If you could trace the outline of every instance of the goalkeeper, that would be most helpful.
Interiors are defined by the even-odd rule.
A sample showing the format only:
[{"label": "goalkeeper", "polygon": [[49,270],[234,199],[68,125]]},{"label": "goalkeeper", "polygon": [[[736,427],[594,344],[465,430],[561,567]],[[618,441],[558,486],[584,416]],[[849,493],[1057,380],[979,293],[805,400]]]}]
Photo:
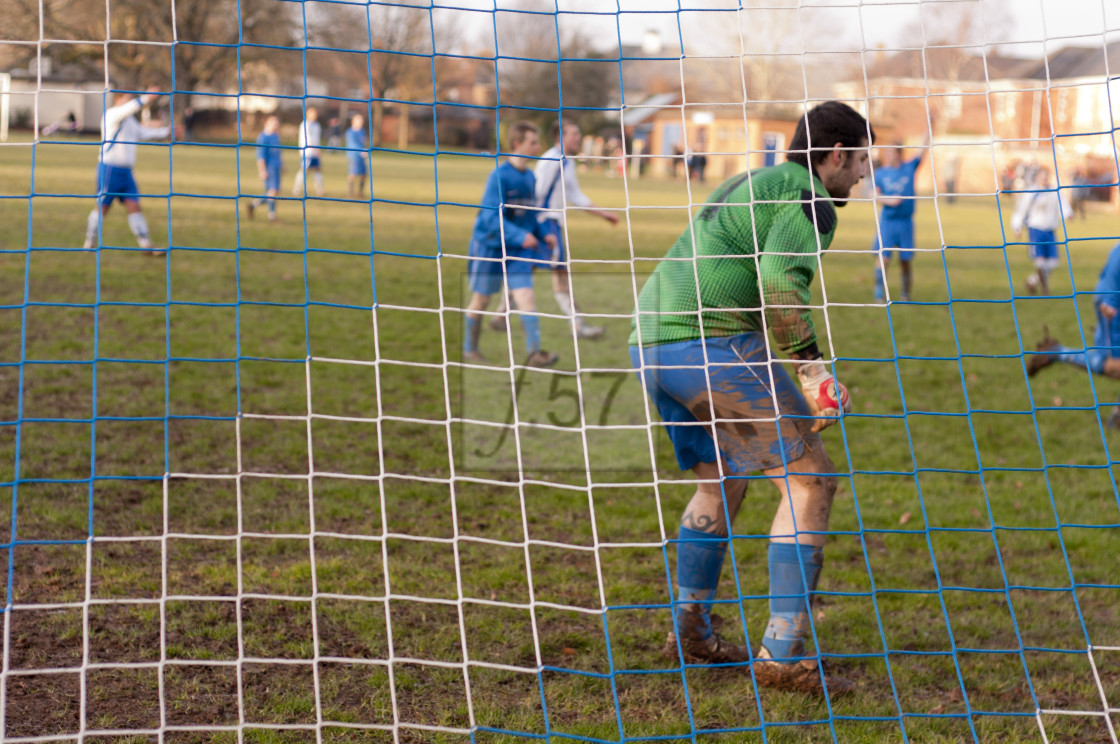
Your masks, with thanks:
[{"label": "goalkeeper", "polygon": [[[1120,259],[1120,242],[1111,251],[1096,285],[1094,302],[1097,320],[1092,346],[1084,350],[1065,346],[1045,332],[1043,338],[1036,346],[1038,353],[1027,357],[1026,366],[1028,375],[1033,377],[1042,369],[1056,362],[1071,364],[1114,379],[1120,379],[1120,317]],[[1110,428],[1120,428],[1120,405],[1116,405],[1107,423]]]},{"label": "goalkeeper", "polygon": [[[809,306],[819,255],[832,243],[837,221],[835,207],[844,206],[852,188],[867,174],[868,148],[873,132],[863,116],[840,102],[826,102],[809,111],[797,125],[786,163],[737,175],[719,186],[654,271],[639,295],[635,328],[630,338],[632,362],[666,425],[681,470],[692,470],[700,482],[681,519],[677,560],[678,597],[672,602],[674,626],[667,650],[691,663],[737,664],[751,660],[750,650],[720,637],[713,629],[711,612],[732,524],[745,494],[748,474],[759,470],[776,486],[781,498],[770,530],[769,563],[771,617],[752,669],[761,685],[816,694],[843,692],[851,686],[845,679],[827,676],[803,644],[810,627],[808,600],[817,585],[836,477],[818,432],[851,408],[847,393],[833,378],[820,353]],[[800,393],[783,365],[775,362],[766,330],[791,361],[800,381]]]}]

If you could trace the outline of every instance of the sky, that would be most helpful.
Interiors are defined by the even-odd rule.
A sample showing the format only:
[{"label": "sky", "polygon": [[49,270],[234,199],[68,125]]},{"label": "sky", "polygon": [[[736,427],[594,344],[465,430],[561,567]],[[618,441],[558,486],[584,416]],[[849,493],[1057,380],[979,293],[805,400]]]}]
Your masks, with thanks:
[{"label": "sky", "polygon": [[[493,11],[518,7],[544,11],[559,7],[562,33],[567,26],[578,30],[605,46],[615,46],[620,36],[623,43],[638,44],[649,30],[656,30],[664,40],[677,47],[682,36],[686,52],[724,53],[726,40],[737,38],[736,28],[750,29],[755,35],[773,26],[753,20],[765,15],[782,19],[778,27],[792,34],[784,51],[855,51],[863,48],[921,46],[922,30],[932,36],[960,18],[970,14],[984,19],[969,42],[1002,45],[1001,52],[1018,56],[1037,56],[1067,45],[1091,46],[1102,43],[1103,33],[1111,40],[1120,38],[1120,3],[1115,0],[740,0],[502,0],[435,0],[434,5]],[[491,14],[471,12],[466,28],[475,28],[478,35],[492,37]],[[743,13],[734,12],[741,5],[751,8]],[[577,16],[562,11],[579,11]]]}]

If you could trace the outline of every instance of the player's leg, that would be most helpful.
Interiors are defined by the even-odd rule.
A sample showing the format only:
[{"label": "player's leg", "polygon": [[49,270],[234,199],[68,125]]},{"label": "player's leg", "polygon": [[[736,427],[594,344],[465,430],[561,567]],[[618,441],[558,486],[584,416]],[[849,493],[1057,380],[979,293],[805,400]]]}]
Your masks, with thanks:
[{"label": "player's leg", "polygon": [[[754,669],[759,684],[821,695],[826,683],[834,695],[850,687],[846,680],[824,676],[816,660],[804,659],[804,639],[810,628],[809,597],[815,588],[822,563],[822,551],[836,485],[835,468],[824,449],[820,436],[812,431],[813,417],[808,405],[786,367],[771,361],[764,338],[759,334],[745,334],[731,339],[708,340],[706,369],[710,387],[708,415],[715,418],[721,452],[734,472],[748,473],[758,469],[776,485],[781,497],[770,530],[769,560],[771,617]],[[702,411],[693,404],[692,413]]]},{"label": "player's leg", "polygon": [[309,167],[309,170],[313,171],[313,175],[315,186],[317,196],[322,197],[325,193],[324,184],[320,161],[318,157],[313,158]]},{"label": "player's leg", "polygon": [[292,189],[292,196],[303,196],[303,191],[306,172],[308,165],[306,159],[301,158],[297,167],[295,178]]},{"label": "player's leg", "polygon": [[114,200],[118,198],[111,190],[112,173],[115,169],[111,166],[99,164],[97,178],[98,203],[91,211],[87,218],[87,228],[83,246],[84,250],[92,250],[97,246],[98,232],[104,218],[108,213]]},{"label": "player's leg", "polygon": [[556,301],[562,312],[570,318],[575,327],[578,338],[586,339],[596,339],[602,337],[605,331],[604,326],[597,326],[586,323],[582,317],[572,295],[570,285],[570,275],[566,263],[557,263],[552,272],[554,295]]},{"label": "player's leg", "polygon": [[485,359],[478,349],[482,318],[481,312],[487,308],[492,295],[502,290],[503,282],[504,263],[493,249],[472,241],[469,250],[471,259],[468,263],[468,280],[472,296],[464,316],[463,360],[484,363]]},{"label": "player's leg", "polygon": [[572,320],[579,338],[592,339],[602,337],[605,328],[585,323],[580,314],[571,292],[567,250],[561,225],[557,220],[546,220],[544,224],[551,234],[556,235],[557,247],[553,252],[551,263],[554,297],[562,313]]},{"label": "player's leg", "polygon": [[892,250],[879,250],[876,254],[876,262],[874,276],[874,282],[873,295],[875,302],[881,303],[885,301],[886,297],[886,280],[892,256]]},{"label": "player's leg", "polygon": [[902,285],[901,301],[910,301],[913,283],[912,264],[915,244],[914,235],[914,225],[912,219],[896,220],[895,233],[892,240],[898,249],[898,254]]},{"label": "player's leg", "polygon": [[130,198],[121,200],[128,214],[128,224],[137,241],[138,245],[142,250],[147,251],[156,256],[163,255],[164,251],[156,250],[150,236],[147,221],[141,210],[139,199]]},{"label": "player's leg", "polygon": [[1097,325],[1091,347],[1086,349],[1065,346],[1057,339],[1049,335],[1048,329],[1044,329],[1044,336],[1036,345],[1036,353],[1027,356],[1026,367],[1028,376],[1033,377],[1042,369],[1058,362],[1073,365],[1087,370],[1095,374],[1100,374],[1116,379],[1120,379],[1120,360],[1113,356],[1114,343],[1112,325],[1118,320],[1105,317],[1097,308]]},{"label": "player's leg", "polygon": [[1040,289],[1045,296],[1050,294],[1049,276],[1058,267],[1058,245],[1053,231],[1046,231],[1043,236],[1044,240],[1040,245]]},{"label": "player's leg", "polygon": [[465,320],[465,326],[462,359],[466,362],[484,363],[486,361],[478,349],[478,345],[481,327],[481,312],[485,310],[489,303],[492,293],[475,291],[474,287],[487,288],[493,285],[488,274],[476,282],[472,279],[472,295],[464,314]]},{"label": "player's leg", "polygon": [[672,603],[673,629],[669,634],[665,652],[675,658],[680,654],[689,663],[740,663],[750,660],[750,648],[732,643],[715,632],[711,613],[727,549],[730,526],[741,504],[747,483],[745,479],[723,477],[731,471],[716,447],[710,423],[712,419],[705,347],[709,345],[717,351],[729,344],[728,340],[704,342],[698,340],[644,348],[630,347],[631,361],[648,395],[664,422],[681,470],[691,470],[699,481],[696,491],[682,515],[677,542],[677,594]]},{"label": "player's leg", "polygon": [[787,465],[762,471],[779,490],[780,502],[772,524],[769,551],[770,603],[771,614],[758,656],[762,662],[755,665],[756,678],[760,683],[784,689],[823,695],[825,685],[832,695],[848,691],[852,684],[845,679],[824,674],[816,659],[806,659],[805,639],[811,629],[810,605],[823,565],[823,549],[831,508],[837,485],[834,466],[818,436],[810,433],[805,439],[804,454]]},{"label": "player's leg", "polygon": [[535,297],[532,284],[532,268],[527,270],[511,271],[507,274],[511,302],[517,307],[521,324],[525,334],[526,349],[528,354],[526,364],[535,367],[550,367],[558,361],[559,355],[553,352],[544,351],[541,346],[540,318],[536,314]]},{"label": "player's leg", "polygon": [[886,297],[885,286],[886,273],[890,263],[891,255],[890,250],[883,250],[883,237],[881,233],[885,225],[880,220],[880,224],[873,239],[871,247],[875,262],[873,277],[873,295],[875,302],[882,303]]},{"label": "player's leg", "polygon": [[109,213],[112,202],[100,203],[90,213],[87,218],[87,227],[85,240],[83,246],[84,250],[91,250],[96,247],[99,227],[103,219]]},{"label": "player's leg", "polygon": [[780,492],[780,501],[770,531],[771,619],[762,643],[773,659],[786,659],[804,655],[804,637],[809,628],[807,594],[815,589],[823,561],[822,555],[832,502],[836,487],[835,469],[819,437],[807,439],[805,453],[794,463],[763,472]]},{"label": "player's leg", "polygon": [[[699,483],[681,518],[677,546],[677,575],[678,589],[673,615],[675,633],[687,653],[699,659],[715,661],[740,661],[749,658],[749,648],[737,646],[720,637],[713,628],[712,611],[727,550],[731,526],[742,503],[749,482],[744,478],[724,478],[729,471],[726,462],[713,462],[699,462],[691,469]],[[669,652],[676,654],[674,637]]]}]

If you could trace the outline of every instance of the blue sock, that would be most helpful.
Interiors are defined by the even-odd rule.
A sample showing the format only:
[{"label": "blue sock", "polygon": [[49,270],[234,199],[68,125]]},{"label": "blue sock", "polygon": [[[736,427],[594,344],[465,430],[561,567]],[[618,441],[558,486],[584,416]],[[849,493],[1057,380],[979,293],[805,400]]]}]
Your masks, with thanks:
[{"label": "blue sock", "polygon": [[769,546],[770,603],[771,615],[762,643],[773,658],[778,660],[804,656],[805,652],[803,640],[810,627],[808,598],[810,593],[815,590],[823,562],[823,549],[810,545],[772,542]]},{"label": "blue sock", "polygon": [[1069,347],[1062,346],[1056,352],[1057,358],[1064,363],[1070,364],[1084,368],[1089,368],[1089,363],[1086,354],[1082,351]]},{"label": "blue sock", "polygon": [[710,612],[715,595],[727,546],[727,538],[695,530],[682,526],[679,533],[677,564],[678,598],[674,611],[674,625],[677,632],[684,637],[705,640],[711,636]]},{"label": "blue sock", "polygon": [[881,268],[876,268],[874,274],[874,296],[876,300],[881,300],[885,297],[884,280],[884,276]]},{"label": "blue sock", "polygon": [[527,349],[530,354],[540,349],[540,320],[538,316],[522,314],[520,316],[522,326],[526,335],[526,345]]},{"label": "blue sock", "polygon": [[477,351],[480,332],[481,328],[478,318],[465,315],[465,326],[464,343],[463,348],[465,352]]}]

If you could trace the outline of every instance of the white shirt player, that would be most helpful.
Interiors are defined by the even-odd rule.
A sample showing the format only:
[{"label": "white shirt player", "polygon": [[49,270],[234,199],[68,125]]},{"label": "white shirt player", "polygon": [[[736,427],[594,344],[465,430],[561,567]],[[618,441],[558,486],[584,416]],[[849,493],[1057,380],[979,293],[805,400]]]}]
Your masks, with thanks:
[{"label": "white shirt player", "polygon": [[299,146],[303,154],[304,161],[312,158],[316,158],[320,156],[321,135],[321,124],[317,121],[309,121],[305,120],[301,125],[299,131]]},{"label": "white shirt player", "polygon": [[565,158],[562,165],[560,146],[554,146],[542,155],[535,168],[536,193],[539,204],[547,210],[542,213],[541,219],[562,220],[566,206],[591,207],[594,202],[580,190],[574,161],[569,158]]},{"label": "white shirt player", "polygon": [[1072,216],[1072,208],[1065,194],[1050,190],[1021,194],[1012,219],[1012,229],[1017,233],[1025,226],[1034,230],[1056,231],[1064,218],[1069,220]]},{"label": "white shirt player", "polygon": [[124,103],[107,109],[102,120],[102,132],[103,144],[100,151],[100,163],[117,167],[132,168],[135,164],[137,151],[136,142],[146,140],[167,138],[171,133],[172,127],[149,127],[141,125],[134,115],[143,108],[140,98],[134,98]]}]

